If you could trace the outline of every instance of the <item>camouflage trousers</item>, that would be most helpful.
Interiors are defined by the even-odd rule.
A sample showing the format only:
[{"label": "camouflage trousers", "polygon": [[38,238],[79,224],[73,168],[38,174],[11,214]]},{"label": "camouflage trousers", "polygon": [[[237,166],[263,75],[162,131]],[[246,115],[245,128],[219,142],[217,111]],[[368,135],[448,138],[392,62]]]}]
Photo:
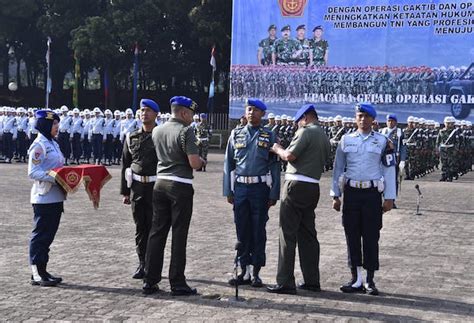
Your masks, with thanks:
[{"label": "camouflage trousers", "polygon": [[440,154],[441,166],[442,176],[445,177],[450,177],[454,174],[457,174],[458,170],[457,169],[456,157],[456,153],[455,149],[440,148]]},{"label": "camouflage trousers", "polygon": [[209,142],[207,141],[202,141],[199,146],[199,156],[203,159],[207,161],[208,151],[209,146]]}]

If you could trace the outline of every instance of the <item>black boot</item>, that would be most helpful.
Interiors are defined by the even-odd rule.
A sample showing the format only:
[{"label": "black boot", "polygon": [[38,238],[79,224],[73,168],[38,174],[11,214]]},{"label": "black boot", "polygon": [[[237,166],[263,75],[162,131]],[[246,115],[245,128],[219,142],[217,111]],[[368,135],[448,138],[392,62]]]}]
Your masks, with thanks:
[{"label": "black boot", "polygon": [[243,266],[242,268],[242,272],[237,277],[237,279],[233,278],[228,281],[229,284],[233,286],[238,285],[247,285],[251,284],[251,282],[250,278],[245,278],[247,271],[247,266]]},{"label": "black boot", "polygon": [[263,283],[260,277],[259,278],[259,274],[261,267],[262,266],[254,266],[253,269],[253,275],[252,279],[251,286],[254,287],[258,288],[263,287]]},{"label": "black boot", "polygon": [[63,279],[61,278],[63,277],[57,277],[52,275],[48,272],[46,268],[47,268],[47,265],[44,266],[45,273],[49,279],[50,278],[51,280],[58,281],[56,282],[61,283]]},{"label": "black boot", "polygon": [[135,272],[133,276],[131,277],[134,279],[143,279],[145,277],[145,273],[144,269],[145,267],[145,263],[141,261]]},{"label": "black boot", "polygon": [[357,287],[353,287],[352,285],[356,282],[357,282],[357,267],[351,267],[351,273],[352,277],[351,281],[347,283],[340,287],[340,290],[345,293],[352,293],[363,292],[364,290],[362,283],[361,286]]},{"label": "black boot", "polygon": [[37,286],[42,286],[46,287],[51,286],[56,286],[59,282],[49,277],[46,271],[46,265],[42,264],[35,264],[37,265],[32,265],[32,271],[31,280],[31,284]]},{"label": "black boot", "polygon": [[370,295],[379,295],[379,292],[375,285],[374,278],[374,271],[372,270],[367,270],[367,282],[364,287],[365,291]]}]

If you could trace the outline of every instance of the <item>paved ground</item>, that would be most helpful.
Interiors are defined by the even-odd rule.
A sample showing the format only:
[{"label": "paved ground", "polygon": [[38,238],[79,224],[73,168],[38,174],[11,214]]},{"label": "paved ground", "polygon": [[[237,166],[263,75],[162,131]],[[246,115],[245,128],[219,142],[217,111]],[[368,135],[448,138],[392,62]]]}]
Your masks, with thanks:
[{"label": "paved ground", "polygon": [[[324,175],[321,186],[323,194],[317,212],[317,227],[321,248],[321,293],[299,292],[297,296],[283,296],[266,293],[264,289],[245,288],[241,293],[247,300],[241,303],[229,302],[234,290],[226,284],[231,272],[234,253],[235,234],[231,208],[221,196],[221,184],[222,154],[211,154],[207,173],[197,173],[195,183],[195,204],[189,239],[187,275],[190,285],[198,287],[199,296],[171,298],[166,278],[160,285],[162,293],[146,297],[141,294],[141,283],[131,278],[137,262],[134,250],[134,228],[130,208],[122,205],[118,190],[119,169],[115,167],[109,169],[114,177],[104,188],[100,209],[95,211],[83,190],[69,197],[58,234],[52,246],[49,269],[64,276],[64,284],[56,288],[43,288],[30,286],[27,253],[32,214],[29,198],[30,185],[24,164],[0,165],[0,320],[12,321],[27,320],[163,320],[178,321],[237,320],[241,321],[262,320],[282,321],[321,320],[349,321],[356,320],[401,321],[423,320],[474,321],[474,219],[473,190],[474,174],[470,173],[454,183],[439,183],[435,174],[414,182],[403,182],[399,208],[385,215],[381,241],[381,269],[376,275],[376,282],[382,292],[382,296],[344,295],[337,288],[350,277],[345,263],[346,251],[340,215],[330,209],[329,186],[329,175]],[[267,265],[261,273],[265,283],[274,283],[278,247],[277,230],[278,225],[277,208],[272,208],[268,224]],[[424,194],[422,202],[422,216],[413,216],[416,203],[415,184],[419,184]],[[297,268],[297,279],[302,277]]]}]

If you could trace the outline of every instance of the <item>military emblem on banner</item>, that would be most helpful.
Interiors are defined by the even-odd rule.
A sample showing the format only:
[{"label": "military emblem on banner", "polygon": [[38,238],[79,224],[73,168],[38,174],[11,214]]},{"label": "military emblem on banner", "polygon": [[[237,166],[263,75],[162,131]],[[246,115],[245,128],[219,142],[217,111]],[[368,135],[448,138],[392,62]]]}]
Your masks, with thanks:
[{"label": "military emblem on banner", "polygon": [[307,0],[279,0],[279,4],[282,15],[282,16],[287,17],[299,17],[303,15]]},{"label": "military emblem on banner", "polygon": [[78,174],[74,171],[71,171],[65,175],[65,179],[67,184],[73,189],[74,188],[79,184],[80,180],[80,175]]}]

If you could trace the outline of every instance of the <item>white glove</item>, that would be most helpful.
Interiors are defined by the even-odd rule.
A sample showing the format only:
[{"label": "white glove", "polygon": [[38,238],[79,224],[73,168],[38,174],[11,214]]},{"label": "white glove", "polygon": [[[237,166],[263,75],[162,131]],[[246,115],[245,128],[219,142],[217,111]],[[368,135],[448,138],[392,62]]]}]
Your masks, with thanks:
[{"label": "white glove", "polygon": [[403,172],[405,167],[405,161],[401,161],[399,164],[399,168],[400,172]]}]

